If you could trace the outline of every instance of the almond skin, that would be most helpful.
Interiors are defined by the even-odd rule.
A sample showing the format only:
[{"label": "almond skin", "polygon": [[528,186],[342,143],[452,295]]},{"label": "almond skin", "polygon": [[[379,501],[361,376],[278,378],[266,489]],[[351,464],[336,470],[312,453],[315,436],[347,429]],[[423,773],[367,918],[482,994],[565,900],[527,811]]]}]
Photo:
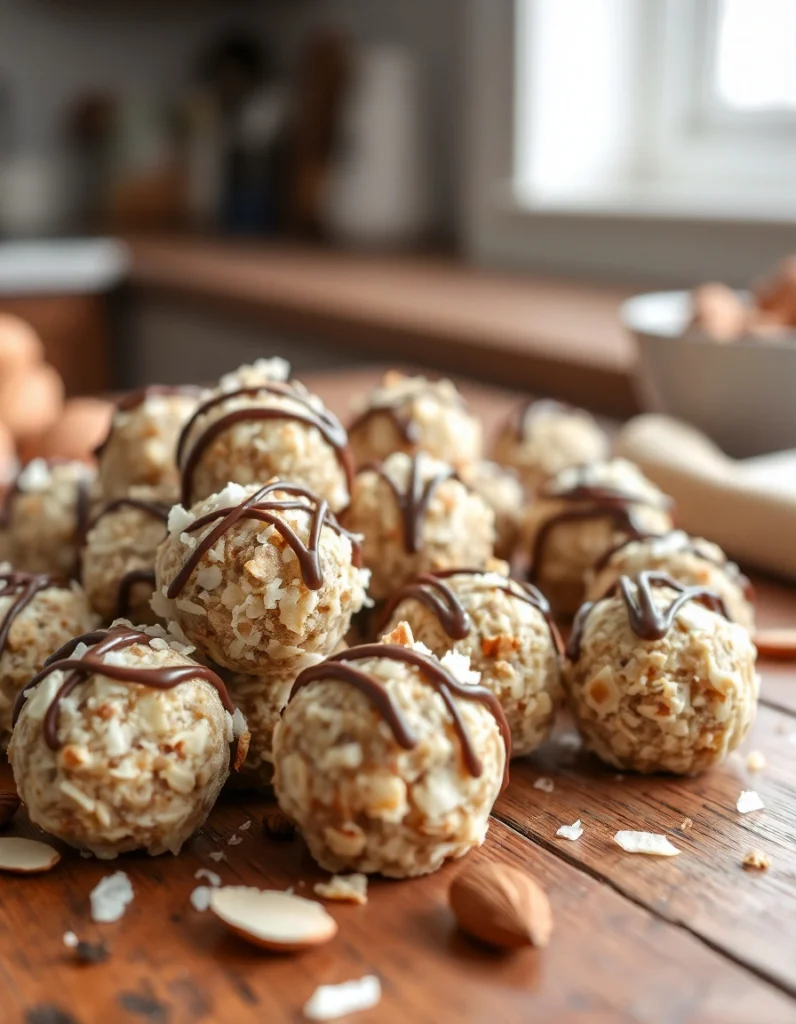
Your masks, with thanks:
[{"label": "almond skin", "polygon": [[478,863],[461,870],[452,881],[449,892],[449,902],[460,928],[473,937],[492,946],[510,949],[530,945],[544,948],[549,942],[553,926],[552,911],[546,894],[534,879],[523,871],[503,864]]},{"label": "almond skin", "polygon": [[796,629],[790,628],[774,628],[758,631],[754,637],[754,642],[761,657],[775,660],[796,661]]}]

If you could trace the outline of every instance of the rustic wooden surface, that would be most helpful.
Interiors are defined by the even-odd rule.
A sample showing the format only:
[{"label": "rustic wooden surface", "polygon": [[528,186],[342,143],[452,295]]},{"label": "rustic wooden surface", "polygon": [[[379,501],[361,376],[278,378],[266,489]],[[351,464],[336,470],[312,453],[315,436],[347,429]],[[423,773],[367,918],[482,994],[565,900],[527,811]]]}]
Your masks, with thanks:
[{"label": "rustic wooden surface", "polygon": [[[764,688],[757,723],[742,749],[723,767],[695,780],[620,776],[574,749],[567,722],[540,752],[513,765],[511,786],[497,804],[485,847],[469,856],[522,866],[544,883],[552,903],[556,926],[550,947],[501,956],[459,935],[447,906],[446,890],[459,864],[415,881],[372,880],[367,907],[326,904],[341,926],[332,944],[292,957],[264,953],[229,935],[210,914],[193,911],[189,899],[200,866],[218,872],[225,883],[287,888],[307,896],[324,873],[314,866],[299,838],[279,843],[265,837],[260,820],[268,801],[245,797],[226,797],[178,858],[131,856],[111,864],[81,858],[68,850],[54,871],[41,877],[0,877],[0,1020],[5,1024],[167,1024],[300,1021],[302,1005],[320,983],[339,982],[376,972],[383,984],[380,1007],[349,1018],[364,1024],[402,1022],[605,1022],[785,1024],[796,1020],[796,666],[760,662]],[[118,924],[96,925],[89,920],[88,894],[102,876],[121,868],[130,875],[136,898]],[[683,853],[670,861],[626,855],[610,839],[620,827],[664,831]],[[764,625],[796,624],[796,589],[758,580],[759,616]],[[111,954],[104,964],[80,964],[61,940],[68,929],[87,941],[106,941]],[[368,380],[365,374],[342,381],[313,381],[337,407]],[[476,387],[469,396],[491,424],[505,411],[508,398]],[[734,808],[742,787],[759,791],[766,809],[742,817]],[[742,870],[741,859],[754,847],[769,853],[773,865],[764,874]],[[583,821],[585,835],[575,843],[554,837],[559,824]],[[766,755],[766,769],[753,775],[746,767],[746,753],[754,748]],[[9,831],[37,835],[20,812]],[[554,780],[552,793],[532,787],[540,775]],[[0,772],[0,789],[11,785],[6,765]],[[219,849],[226,857],[219,865],[208,856]],[[686,816],[694,826],[681,832]]]}]

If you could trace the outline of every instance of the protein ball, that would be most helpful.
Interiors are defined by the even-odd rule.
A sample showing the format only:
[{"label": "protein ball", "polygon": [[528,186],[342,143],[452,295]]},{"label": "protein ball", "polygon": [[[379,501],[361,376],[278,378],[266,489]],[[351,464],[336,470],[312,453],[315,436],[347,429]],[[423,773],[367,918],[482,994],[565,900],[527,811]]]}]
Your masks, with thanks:
[{"label": "protein ball", "polygon": [[646,773],[663,771],[690,776],[722,762],[742,741],[754,720],[759,684],[755,669],[756,652],[747,630],[724,616],[721,600],[704,588],[688,588],[661,573],[642,572],[635,577],[620,577],[615,593],[581,609],[575,624],[563,673],[569,705],[587,748],[612,766]]},{"label": "protein ball", "polygon": [[674,530],[664,535],[626,541],[602,557],[589,573],[586,594],[587,600],[596,600],[613,586],[621,575],[634,575],[644,570],[659,571],[686,585],[706,588],[722,598],[731,619],[753,632],[755,621],[752,586],[735,563],[731,562],[719,546],[704,539],[691,537],[683,531]]},{"label": "protein ball", "polygon": [[122,626],[77,638],[62,649],[32,683],[24,699],[8,750],[17,788],[33,822],[62,841],[106,859],[138,848],[154,855],[169,851],[175,854],[205,820],[227,777],[234,729],[229,698],[221,681],[212,671],[195,663],[180,645]]},{"label": "protein ball", "polygon": [[163,500],[174,501],[179,493],[179,475],[176,459],[176,446],[181,429],[196,408],[203,392],[197,387],[154,385],[128,394],[118,403],[108,436],[97,451],[99,470],[99,490],[102,497],[109,499],[126,496],[133,486],[147,486]]},{"label": "protein ball", "polygon": [[543,592],[557,615],[564,617],[573,615],[584,599],[586,574],[605,553],[627,538],[665,533],[672,529],[671,501],[647,479],[635,465],[621,458],[563,471],[543,489],[536,501],[529,506],[523,529],[530,565],[530,578]]},{"label": "protein ball", "polygon": [[513,756],[524,755],[537,748],[548,736],[552,728],[557,704],[561,701],[561,642],[544,597],[534,588],[506,578],[507,567],[498,563],[495,568],[503,571],[450,570],[437,575],[423,574],[396,592],[389,601],[387,632],[395,629],[402,620],[408,624],[416,640],[441,657],[449,650],[468,657],[471,669],[480,673],[480,684],[496,694],[510,727]]},{"label": "protein ball", "polygon": [[326,505],[304,488],[274,480],[265,486],[232,484],[188,510],[176,505],[169,515],[168,534],[159,549],[156,562],[157,589],[152,602],[154,612],[169,621],[176,621],[189,639],[205,656],[233,671],[255,676],[274,661],[281,662],[286,672],[307,654],[330,654],[348,631],[352,615],[364,605],[369,574],[360,568],[358,540],[341,527]]},{"label": "protein ball", "polygon": [[114,499],[101,506],[89,529],[82,555],[82,582],[92,607],[107,623],[116,618],[126,618],[139,625],[152,623],[157,620],[150,606],[155,584],[154,564],[158,547],[165,535],[170,506],[158,500],[155,493],[147,488],[133,488],[127,497]]},{"label": "protein ball", "polygon": [[494,446],[494,458],[500,464],[514,468],[530,494],[534,494],[562,470],[606,459],[609,453],[609,443],[606,435],[588,412],[550,400],[528,401],[508,419],[499,433]]},{"label": "protein ball", "polygon": [[12,570],[8,564],[0,564],[0,745],[4,750],[11,734],[13,707],[19,693],[34,675],[42,669],[45,661],[51,654],[74,636],[93,628],[96,620],[79,585],[70,583],[42,574],[31,574]]},{"label": "protein ball", "polygon": [[492,509],[495,515],[496,538],[495,553],[499,559],[511,560],[520,538],[520,530],[526,501],[523,487],[516,472],[493,462],[483,460],[460,468],[459,474],[463,482],[482,497]]},{"label": "protein ball", "polygon": [[383,460],[397,450],[411,455],[422,450],[441,460],[456,466],[479,460],[482,453],[482,428],[479,420],[468,412],[465,400],[450,380],[431,381],[421,376],[411,377],[392,371],[385,375],[381,383],[360,404],[359,414],[349,428],[350,445],[357,465]]},{"label": "protein ball", "polygon": [[72,577],[78,575],[80,550],[89,520],[91,504],[90,494],[95,475],[94,469],[83,462],[33,459],[22,471],[11,486],[5,499],[0,534],[0,549],[3,559],[10,561],[20,571]]},{"label": "protein ball", "polygon": [[186,507],[219,491],[230,481],[244,485],[264,482],[275,477],[303,485],[328,502],[334,512],[348,504],[352,462],[345,430],[319,399],[297,381],[285,382],[289,366],[282,360],[260,360],[226,376],[197,410],[180,437],[177,454],[182,476],[181,501]]},{"label": "protein ball", "polygon": [[414,456],[394,452],[381,466],[362,470],[355,479],[350,505],[342,517],[346,527],[362,537],[363,562],[371,572],[370,596],[379,601],[418,573],[466,565],[484,567],[494,555],[495,519],[493,511],[483,499],[458,479],[452,467],[422,452]]},{"label": "protein ball", "polygon": [[[328,871],[378,872],[391,877],[410,877],[435,871],[449,858],[457,858],[484,842],[491,809],[503,785],[510,739],[505,719],[493,693],[477,685],[478,674],[470,671],[466,657],[450,653],[440,662],[413,638],[405,623],[382,643],[351,648],[300,674],[274,735],[274,786],[282,811],[297,824],[315,860]],[[453,718],[447,700],[455,707],[458,719]]]}]

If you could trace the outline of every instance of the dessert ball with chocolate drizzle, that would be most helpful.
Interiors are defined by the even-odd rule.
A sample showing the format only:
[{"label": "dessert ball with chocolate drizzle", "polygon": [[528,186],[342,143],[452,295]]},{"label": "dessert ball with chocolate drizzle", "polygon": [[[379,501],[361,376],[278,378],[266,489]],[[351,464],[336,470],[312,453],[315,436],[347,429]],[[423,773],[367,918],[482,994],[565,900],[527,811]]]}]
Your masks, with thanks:
[{"label": "dessert ball with chocolate drizzle", "polygon": [[486,502],[460,480],[451,466],[421,452],[413,456],[395,452],[379,466],[362,468],[355,478],[350,505],[342,517],[346,527],[363,536],[362,546],[363,562],[371,572],[370,596],[377,600],[383,599],[419,572],[449,568],[465,564],[482,567],[493,557],[495,538],[495,514]]},{"label": "dessert ball with chocolate drizzle", "polygon": [[178,442],[177,457],[181,472],[181,502],[186,507],[219,491],[230,481],[245,485],[264,482],[275,477],[303,485],[326,501],[334,512],[344,508],[349,498],[352,464],[346,431],[320,400],[297,381],[285,381],[290,367],[281,359],[259,361],[252,366],[244,366],[222,378],[220,384],[199,407],[183,429]]},{"label": "dessert ball with chocolate drizzle", "polygon": [[76,637],[52,656],[17,701],[17,720],[8,750],[16,784],[32,822],[69,844],[106,859],[137,848],[154,855],[169,851],[175,854],[206,818],[227,778],[234,732],[233,707],[222,681],[215,673],[192,660],[180,644],[121,625]]},{"label": "dessert ball with chocolate drizzle", "polygon": [[604,554],[590,571],[587,578],[587,600],[594,600],[602,596],[623,575],[633,575],[644,570],[662,572],[688,586],[705,587],[721,597],[732,620],[752,631],[755,623],[752,585],[735,563],[731,562],[719,546],[704,539],[691,537],[683,531],[674,530],[664,535],[625,540]]},{"label": "dessert ball with chocolate drizzle", "polygon": [[410,377],[393,370],[384,375],[381,384],[362,401],[356,417],[349,428],[350,444],[357,466],[383,460],[397,450],[411,454],[422,450],[441,460],[457,466],[480,459],[482,450],[482,428],[479,420],[469,413],[464,399],[450,380],[431,381],[422,376]]},{"label": "dessert ball with chocolate drizzle", "polygon": [[79,575],[79,554],[91,514],[91,488],[96,476],[93,468],[79,461],[34,459],[25,466],[8,490],[0,519],[0,550],[3,559],[10,561],[17,570],[36,573],[49,573],[70,578]]},{"label": "dessert ball with chocolate drizzle", "polygon": [[608,596],[584,605],[576,617],[563,676],[569,704],[587,748],[614,767],[647,773],[662,771],[691,776],[721,762],[743,740],[755,716],[758,688],[755,666],[756,652],[746,628],[730,621],[722,600],[707,588],[686,586],[659,572],[642,572],[633,577],[622,576]]},{"label": "dessert ball with chocolate drizzle", "polygon": [[433,574],[423,573],[393,594],[388,603],[388,632],[406,620],[415,638],[440,658],[449,650],[468,657],[472,669],[480,673],[480,684],[497,695],[511,730],[513,756],[528,754],[548,737],[561,696],[561,641],[545,598],[535,587],[508,579],[506,564],[497,562],[487,570],[453,569]]},{"label": "dessert ball with chocolate drizzle", "polygon": [[515,469],[529,493],[534,494],[548,481],[565,469],[605,459],[609,453],[609,443],[606,435],[588,412],[550,400],[532,400],[525,403],[511,415],[499,433],[494,446],[494,457],[497,462]]},{"label": "dessert ball with chocolate drizzle", "polygon": [[514,470],[486,460],[482,460],[459,468],[459,475],[463,482],[484,499],[494,512],[496,533],[495,553],[498,558],[510,561],[519,541],[522,521],[526,501],[525,492],[517,474]]},{"label": "dessert ball with chocolate drizzle", "polygon": [[275,660],[287,671],[307,654],[330,654],[349,629],[351,616],[364,605],[369,574],[360,567],[359,540],[340,526],[326,503],[301,486],[272,480],[269,484],[244,487],[234,484],[187,509],[176,505],[169,515],[167,536],[159,548],[156,563],[156,591],[152,603],[155,613],[179,624],[190,641],[205,655],[230,670],[254,675]]},{"label": "dessert ball with chocolate drizzle", "polygon": [[543,489],[535,502],[529,506],[524,526],[530,569],[530,580],[539,586],[548,599],[556,615],[565,617],[573,615],[584,598],[586,574],[600,557],[625,539],[668,532],[672,527],[670,513],[671,501],[647,479],[635,465],[621,458],[563,471]]},{"label": "dessert ball with chocolate drizzle", "polygon": [[440,662],[421,644],[416,644],[404,623],[380,643],[350,648],[299,674],[274,736],[274,786],[282,811],[297,824],[314,858],[325,869],[376,872],[392,877],[418,876],[438,869],[446,859],[460,857],[484,841],[490,810],[507,778],[510,732],[498,700],[491,691],[478,685],[478,673],[471,671],[466,657],[450,652]]},{"label": "dessert ball with chocolate drizzle", "polygon": [[12,714],[16,698],[30,678],[38,672],[51,654],[74,636],[95,627],[96,619],[79,584],[43,574],[33,574],[12,570],[9,564],[0,564],[0,748],[4,750],[11,734]]},{"label": "dessert ball with chocolate drizzle", "polygon": [[147,486],[163,500],[174,501],[179,493],[179,475],[175,455],[180,430],[196,408],[203,393],[201,388],[190,386],[153,385],[130,393],[119,401],[106,439],[97,449],[100,495],[106,499],[124,497],[133,486]]},{"label": "dessert ball with chocolate drizzle", "polygon": [[166,523],[171,505],[161,502],[150,488],[132,488],[127,496],[102,503],[89,528],[82,556],[82,582],[92,607],[107,623],[116,618],[124,618],[140,625],[157,621],[150,605],[155,583],[154,565],[157,550],[166,533]]}]

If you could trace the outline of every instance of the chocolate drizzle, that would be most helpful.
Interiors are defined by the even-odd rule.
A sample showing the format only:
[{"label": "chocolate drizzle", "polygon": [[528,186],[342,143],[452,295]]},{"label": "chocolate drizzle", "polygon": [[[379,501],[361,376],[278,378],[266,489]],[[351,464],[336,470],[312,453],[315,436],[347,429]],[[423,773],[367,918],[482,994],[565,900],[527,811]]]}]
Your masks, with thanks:
[{"label": "chocolate drizzle", "polygon": [[[195,520],[184,532],[193,533],[216,521],[217,525],[200,540],[166,591],[168,598],[173,599],[178,596],[203,557],[232,526],[242,519],[251,519],[272,525],[280,534],[296,555],[304,583],[310,590],[319,590],[323,584],[323,573],[320,558],[320,536],[324,526],[349,539],[352,545],[353,563],[357,568],[362,564],[359,544],[353,535],[341,527],[324,500],[319,500],[309,489],[281,481],[271,481],[237,506],[218,509]],[[312,514],[306,545],[279,513],[292,510],[303,510]],[[276,490],[300,500],[279,499],[266,500]]]},{"label": "chocolate drizzle", "polygon": [[[576,615],[567,649],[567,657],[574,662],[580,658],[583,635],[587,618],[595,605],[617,593],[621,594],[625,604],[631,629],[641,640],[653,642],[662,639],[671,629],[677,614],[686,603],[694,600],[730,620],[730,616],[722,598],[710,589],[701,587],[688,587],[662,572],[643,571],[632,577],[622,575],[601,599],[584,604]],[[654,599],[653,587],[667,587],[677,592],[678,596],[663,608],[659,608]]]},{"label": "chocolate drizzle", "polygon": [[338,680],[354,686],[373,704],[389,726],[398,745],[405,749],[413,749],[419,742],[388,689],[381,681],[349,663],[369,659],[386,659],[410,665],[418,669],[426,682],[440,695],[451,716],[468,772],[474,777],[481,777],[483,766],[473,746],[453,697],[479,702],[493,714],[504,742],[506,753],[502,789],[508,784],[508,767],[511,754],[511,735],[503,710],[496,696],[485,687],[461,684],[433,657],[407,647],[389,644],[375,643],[347,649],[300,673],[291,691],[288,704],[302,688],[315,681]]},{"label": "chocolate drizzle", "polygon": [[[194,385],[150,385],[129,392],[121,397],[116,404],[116,412],[130,412],[144,404],[149,397],[158,396],[169,396],[182,395],[198,397],[202,394],[202,388]],[[99,458],[107,446],[113,433],[114,423],[112,422],[105,438],[94,450],[95,457]]]},{"label": "chocolate drizzle", "polygon": [[367,471],[374,472],[387,484],[393,495],[402,519],[405,552],[415,554],[420,550],[422,527],[430,504],[438,487],[448,479],[460,479],[453,468],[445,467],[424,483],[420,475],[420,454],[411,457],[411,466],[406,489],[402,491],[399,486],[385,471],[381,464],[369,464],[360,468],[359,473]]},{"label": "chocolate drizzle", "polygon": [[[441,399],[431,383],[426,388],[413,392],[403,392],[398,394],[389,402],[371,406],[358,415],[348,426],[349,434],[364,427],[372,420],[384,416],[389,418],[398,434],[407,446],[414,447],[422,441],[422,432],[412,416],[414,400],[427,396],[433,396],[446,406],[452,403]],[[461,395],[455,393],[451,395],[458,409],[466,409],[466,403]]]},{"label": "chocolate drizzle", "polygon": [[90,524],[90,528],[94,527],[103,517],[122,508],[131,508],[142,512],[157,520],[163,521],[164,526],[167,521],[171,505],[162,502],[126,496],[110,500],[104,504]]},{"label": "chocolate drizzle", "polygon": [[[79,685],[95,674],[121,682],[130,683],[161,690],[168,690],[190,680],[203,679],[215,688],[224,707],[231,715],[235,709],[224,683],[212,669],[196,664],[139,669],[124,665],[110,664],[102,660],[106,655],[139,644],[147,646],[152,638],[143,632],[125,627],[117,627],[107,630],[97,630],[71,640],[48,658],[43,669],[21,691],[15,703],[12,722],[15,726],[29,690],[58,670],[66,675],[47,710],[43,723],[45,741],[52,751],[59,749],[58,732],[60,703]],[[90,649],[80,658],[72,658],[79,643],[85,643]]]},{"label": "chocolate drizzle", "polygon": [[39,592],[52,588],[68,589],[68,583],[46,574],[34,574],[17,571],[0,573],[0,598],[13,598],[12,602],[0,623],[0,655],[4,651],[13,623],[17,617]]},{"label": "chocolate drizzle", "polygon": [[156,582],[155,569],[138,569],[129,571],[122,576],[119,582],[115,618],[129,618],[131,607],[132,590],[138,583],[146,583],[154,590]]},{"label": "chocolate drizzle", "polygon": [[[238,423],[271,420],[286,420],[302,423],[316,428],[334,451],[338,462],[345,474],[349,492],[353,478],[353,464],[346,431],[335,417],[327,410],[314,408],[309,398],[290,383],[268,382],[253,386],[240,388],[234,391],[216,394],[200,405],[182,429],[177,445],[176,460],[181,472],[182,480],[181,502],[186,508],[191,504],[194,473],[204,452],[218,436]],[[208,425],[188,448],[188,437],[198,419],[206,413],[229,400],[241,397],[255,397],[259,395],[271,395],[288,399],[301,407],[294,409],[283,406],[248,406],[230,411]]]}]

